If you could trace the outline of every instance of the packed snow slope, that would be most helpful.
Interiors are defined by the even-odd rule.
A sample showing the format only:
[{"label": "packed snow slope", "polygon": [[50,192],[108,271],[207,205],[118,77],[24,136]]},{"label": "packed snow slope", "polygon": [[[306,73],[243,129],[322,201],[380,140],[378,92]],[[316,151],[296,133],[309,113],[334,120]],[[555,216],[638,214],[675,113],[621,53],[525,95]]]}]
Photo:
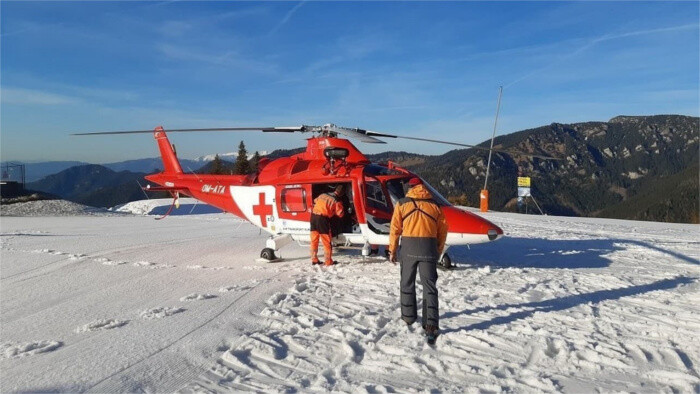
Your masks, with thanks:
[{"label": "packed snow slope", "polygon": [[[156,215],[161,216],[167,213],[172,203],[172,199],[151,199],[131,202],[111,208],[109,211],[119,213],[128,213],[140,215]],[[172,210],[170,214],[174,216],[204,214],[221,213],[221,210],[207,204],[202,203],[195,199],[189,198],[179,198],[179,208]]]},{"label": "packed snow slope", "polygon": [[409,329],[399,318],[398,267],[378,258],[366,260],[354,253],[337,256],[340,264],[331,268],[310,266],[306,248],[294,245],[282,250],[283,262],[267,263],[256,260],[266,238],[256,228],[227,214],[184,215],[155,221],[153,216],[132,215],[55,217],[1,217],[0,316],[2,327],[0,354],[1,392],[72,391],[108,392],[333,391],[399,392],[434,389],[450,392],[589,392],[593,391],[700,392],[700,284],[700,226],[692,225],[488,213],[484,216],[503,227],[508,237],[493,243],[449,250],[459,268],[439,273],[442,333],[435,348],[426,345],[418,324]]}]

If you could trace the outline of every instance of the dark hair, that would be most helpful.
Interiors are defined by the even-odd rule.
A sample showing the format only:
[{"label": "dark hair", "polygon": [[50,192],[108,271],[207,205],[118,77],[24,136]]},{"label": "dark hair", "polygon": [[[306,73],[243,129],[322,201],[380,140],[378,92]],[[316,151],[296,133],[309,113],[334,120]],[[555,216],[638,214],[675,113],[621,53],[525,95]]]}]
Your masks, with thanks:
[{"label": "dark hair", "polygon": [[341,195],[339,194],[343,194],[345,191],[345,185],[343,184],[337,184],[335,188],[335,193]]}]

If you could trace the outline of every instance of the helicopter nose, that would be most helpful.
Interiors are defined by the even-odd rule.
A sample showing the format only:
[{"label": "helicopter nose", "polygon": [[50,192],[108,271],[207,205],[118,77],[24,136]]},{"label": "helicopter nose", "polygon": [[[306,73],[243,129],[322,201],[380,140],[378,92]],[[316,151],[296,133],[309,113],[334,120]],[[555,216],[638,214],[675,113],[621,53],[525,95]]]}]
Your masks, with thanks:
[{"label": "helicopter nose", "polygon": [[489,241],[495,240],[503,235],[503,230],[493,223],[473,213],[453,207],[443,207],[443,211],[448,224],[450,233],[472,234],[481,235],[486,235]]}]

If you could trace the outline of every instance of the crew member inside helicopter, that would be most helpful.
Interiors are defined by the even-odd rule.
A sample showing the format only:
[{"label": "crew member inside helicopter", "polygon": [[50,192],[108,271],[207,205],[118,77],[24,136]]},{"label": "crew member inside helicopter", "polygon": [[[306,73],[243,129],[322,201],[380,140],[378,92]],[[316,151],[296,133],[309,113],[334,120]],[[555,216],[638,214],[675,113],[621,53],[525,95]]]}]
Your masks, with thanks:
[{"label": "crew member inside helicopter", "polygon": [[310,221],[311,238],[310,249],[312,265],[320,264],[318,257],[318,249],[319,239],[323,244],[325,260],[325,266],[337,264],[332,258],[332,247],[331,243],[332,233],[332,223],[331,219],[335,217],[342,218],[346,215],[341,197],[345,194],[345,184],[338,184],[333,192],[321,194],[315,199]]},{"label": "crew member inside helicopter", "polygon": [[[336,216],[331,217],[331,230],[332,238],[334,238],[341,234],[359,232],[359,228],[356,226],[357,222],[356,212],[354,210],[351,184],[348,182],[343,182],[345,189],[344,193],[338,197],[343,206],[345,214],[342,217]],[[333,193],[336,187],[340,183],[325,183],[321,184],[312,184],[312,195],[314,200],[323,193]]]}]

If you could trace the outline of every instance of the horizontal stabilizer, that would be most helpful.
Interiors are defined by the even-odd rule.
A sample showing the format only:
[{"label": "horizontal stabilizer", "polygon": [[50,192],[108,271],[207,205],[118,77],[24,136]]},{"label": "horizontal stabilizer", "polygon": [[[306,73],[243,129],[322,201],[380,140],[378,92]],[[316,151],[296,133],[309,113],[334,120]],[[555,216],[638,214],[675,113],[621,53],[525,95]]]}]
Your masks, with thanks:
[{"label": "horizontal stabilizer", "polygon": [[176,187],[158,186],[152,187],[149,185],[145,187],[142,187],[143,190],[149,192],[159,192],[163,191],[168,192],[185,192],[189,191],[189,188],[185,187]]}]

